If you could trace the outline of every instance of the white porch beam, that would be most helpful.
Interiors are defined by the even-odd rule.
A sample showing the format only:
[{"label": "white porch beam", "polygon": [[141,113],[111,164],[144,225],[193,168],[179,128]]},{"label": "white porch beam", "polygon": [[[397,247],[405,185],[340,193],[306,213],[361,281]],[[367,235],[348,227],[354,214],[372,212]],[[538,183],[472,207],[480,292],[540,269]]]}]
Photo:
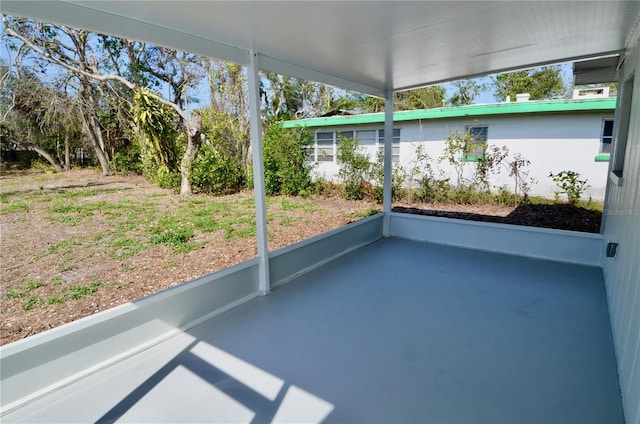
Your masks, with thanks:
[{"label": "white porch beam", "polygon": [[266,296],[270,291],[268,237],[267,228],[266,205],[264,178],[263,147],[261,117],[260,111],[259,62],[257,53],[250,51],[249,56],[248,77],[251,130],[251,142],[253,169],[254,189],[254,194],[256,213],[256,228],[259,265],[259,289],[261,294]]},{"label": "white porch beam", "polygon": [[350,80],[318,70],[308,68],[263,55],[259,55],[261,69],[285,75],[292,76],[296,78],[318,82],[366,94],[377,97],[384,97],[385,90],[370,84]]},{"label": "white porch beam", "polygon": [[385,108],[384,141],[384,177],[383,200],[383,210],[384,214],[383,225],[383,237],[390,237],[390,221],[392,194],[392,152],[393,130],[393,101],[394,93],[391,89],[385,92]]}]

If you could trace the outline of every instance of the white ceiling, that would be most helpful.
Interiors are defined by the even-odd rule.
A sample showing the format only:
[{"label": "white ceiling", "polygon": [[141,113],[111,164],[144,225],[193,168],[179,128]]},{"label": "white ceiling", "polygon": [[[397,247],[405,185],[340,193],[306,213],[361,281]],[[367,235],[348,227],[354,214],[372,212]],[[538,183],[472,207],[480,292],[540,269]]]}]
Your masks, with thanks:
[{"label": "white ceiling", "polygon": [[387,90],[397,90],[512,69],[618,52],[624,49],[629,38],[637,38],[640,15],[640,1],[409,1],[285,1],[228,2],[208,1],[45,1],[3,0],[1,6],[3,12],[140,40],[245,64],[251,51],[258,52],[261,68],[380,96]]}]

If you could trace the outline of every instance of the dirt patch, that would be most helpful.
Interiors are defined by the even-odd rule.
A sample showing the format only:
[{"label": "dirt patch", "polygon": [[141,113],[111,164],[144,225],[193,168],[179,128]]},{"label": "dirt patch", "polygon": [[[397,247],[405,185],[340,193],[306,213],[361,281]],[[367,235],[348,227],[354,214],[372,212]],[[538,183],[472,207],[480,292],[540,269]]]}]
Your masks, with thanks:
[{"label": "dirt patch", "polygon": [[[5,344],[183,283],[256,256],[253,192],[249,191],[221,197],[198,195],[186,202],[172,192],[153,186],[140,176],[122,176],[102,177],[94,171],[83,170],[51,175],[27,173],[0,176],[0,264],[0,343]],[[372,213],[378,206],[368,202],[319,197],[307,198],[269,197],[268,229],[270,250],[276,249],[344,225]],[[185,233],[188,241],[179,238]]]},{"label": "dirt patch", "polygon": [[516,207],[510,207],[491,205],[481,206],[459,205],[427,205],[419,207],[397,206],[392,209],[395,212],[478,221],[548,228],[595,233],[599,233],[602,216],[602,212],[566,204],[530,204]]}]

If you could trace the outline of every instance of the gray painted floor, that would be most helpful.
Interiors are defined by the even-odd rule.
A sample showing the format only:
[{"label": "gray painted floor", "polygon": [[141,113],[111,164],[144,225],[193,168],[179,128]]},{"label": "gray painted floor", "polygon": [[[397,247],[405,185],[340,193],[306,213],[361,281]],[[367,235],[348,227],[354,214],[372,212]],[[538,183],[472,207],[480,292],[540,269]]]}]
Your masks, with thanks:
[{"label": "gray painted floor", "polygon": [[587,423],[624,422],[603,282],[600,269],[519,258],[395,239],[384,239],[343,257],[274,291],[271,295],[251,301],[107,369],[101,371],[3,417],[3,422],[258,422],[419,423]]}]

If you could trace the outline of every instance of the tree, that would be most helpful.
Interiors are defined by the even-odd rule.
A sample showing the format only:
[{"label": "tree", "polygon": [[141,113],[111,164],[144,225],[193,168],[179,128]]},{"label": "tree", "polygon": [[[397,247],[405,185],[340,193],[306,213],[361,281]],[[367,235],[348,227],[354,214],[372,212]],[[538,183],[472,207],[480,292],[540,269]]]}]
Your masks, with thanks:
[{"label": "tree", "polygon": [[472,79],[468,80],[461,80],[455,81],[451,84],[458,90],[449,99],[449,101],[453,106],[468,105],[472,104],[475,99],[479,94],[487,89],[486,84],[480,84],[475,80]]},{"label": "tree", "polygon": [[[70,166],[70,143],[80,140],[79,118],[72,99],[66,94],[55,86],[47,85],[40,81],[35,73],[24,67],[8,67],[2,66],[1,71],[4,90],[0,96],[0,112],[2,116],[0,134],[2,138],[2,143],[21,147],[35,152],[52,166],[55,171],[62,171],[62,162],[67,171]],[[64,153],[61,146],[61,140],[64,144]]]},{"label": "tree", "polygon": [[92,73],[97,72],[100,62],[91,44],[91,34],[86,31],[63,27],[24,19],[12,18],[2,15],[3,23],[6,35],[23,43],[16,47],[17,54],[15,59],[20,60],[27,56],[32,58],[36,66],[40,67],[45,74],[54,73],[50,69],[51,65],[59,71],[64,70],[67,74],[66,80],[72,90],[76,92],[78,101],[76,104],[81,113],[83,132],[93,147],[95,155],[100,163],[104,175],[110,175],[110,170],[101,130],[97,116],[97,101],[101,88],[93,84],[91,77]]},{"label": "tree", "polygon": [[141,87],[121,74],[106,73],[108,65],[115,69],[120,69],[120,54],[126,51],[129,75],[134,82],[155,79],[168,84],[172,97],[171,101],[150,90],[146,94],[173,111],[182,124],[187,144],[181,163],[181,195],[191,195],[190,171],[201,142],[201,131],[192,131],[188,111],[182,110],[189,105],[188,88],[196,86],[205,75],[201,70],[202,62],[194,55],[125,40],[121,43],[105,43],[109,38],[102,37],[104,49],[108,54],[101,55],[90,40],[96,38],[94,34],[84,31],[22,19],[11,19],[3,14],[3,24],[7,35],[23,43],[17,50],[23,54],[34,53],[37,60],[54,65],[79,81],[77,89],[84,130],[93,147],[105,175],[110,175],[110,170],[102,130],[98,118],[98,107],[104,93],[118,94],[123,92],[121,88],[126,87],[130,93],[140,91]]},{"label": "tree", "polygon": [[317,116],[335,109],[338,105],[333,87],[270,72],[265,72],[261,87],[261,91],[267,117],[270,120],[286,120],[307,118]]},{"label": "tree", "polygon": [[[394,111],[435,108],[442,106],[446,90],[440,86],[431,86],[416,89],[397,92],[394,95]],[[384,99],[376,98],[354,93],[349,93],[337,102],[347,107],[343,108],[355,109],[370,113],[383,112],[385,108],[385,103]]]},{"label": "tree", "polygon": [[566,88],[561,75],[561,69],[558,65],[500,74],[492,79],[494,87],[494,96],[497,101],[505,101],[508,95],[511,99],[515,99],[517,94],[525,93],[529,93],[532,100],[545,99],[566,95]]},{"label": "tree", "polygon": [[225,131],[219,131],[213,132],[219,136],[211,140],[225,155],[236,157],[246,172],[250,163],[250,130],[249,109],[247,100],[248,96],[248,88],[245,74],[241,65],[219,60],[209,59],[206,63],[207,73],[210,90],[212,112],[209,115],[225,127]]}]

